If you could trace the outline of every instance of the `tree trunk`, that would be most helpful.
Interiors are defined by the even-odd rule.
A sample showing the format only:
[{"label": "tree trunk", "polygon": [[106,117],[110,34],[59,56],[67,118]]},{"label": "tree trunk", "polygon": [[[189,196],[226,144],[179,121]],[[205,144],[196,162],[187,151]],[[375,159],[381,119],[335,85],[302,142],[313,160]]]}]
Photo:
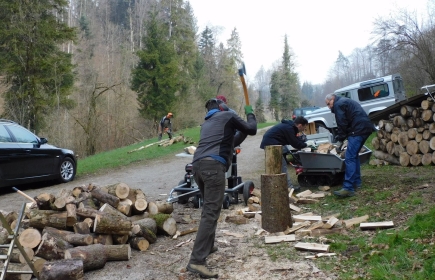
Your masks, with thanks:
[{"label": "tree trunk", "polygon": [[278,145],[272,145],[270,146],[266,146],[265,149],[265,170],[266,174],[280,174],[282,169],[282,146]]},{"label": "tree trunk", "polygon": [[373,153],[373,154],[376,158],[384,160],[392,164],[399,165],[399,162],[396,157],[384,152],[377,150],[376,149]]},{"label": "tree trunk", "polygon": [[107,261],[126,261],[130,259],[131,257],[131,248],[129,244],[124,244],[120,245],[105,245],[104,247],[107,259]]},{"label": "tree trunk", "polygon": [[29,229],[25,229],[19,236],[19,241],[20,243],[23,247],[32,248],[32,249],[37,247],[40,243],[42,239],[41,234],[39,231],[39,230],[32,228],[27,228]]},{"label": "tree trunk", "polygon": [[129,220],[120,218],[115,216],[105,215],[97,215],[94,221],[94,225],[93,232],[97,233],[108,234],[114,234],[121,235],[128,234],[131,230],[132,224]]},{"label": "tree trunk", "polygon": [[40,244],[37,250],[35,255],[39,257],[43,258],[47,260],[59,259],[63,259],[64,257],[65,250],[74,247],[59,236],[46,232],[43,236]]},{"label": "tree trunk", "polygon": [[51,227],[48,227],[44,228],[43,233],[44,234],[47,232],[51,234],[52,235],[56,235],[60,237],[69,243],[76,246],[82,246],[89,245],[93,244],[93,237],[89,234],[77,234],[69,231],[61,230],[56,229]]},{"label": "tree trunk", "polygon": [[262,228],[271,233],[281,232],[287,229],[287,227],[292,227],[292,221],[289,204],[287,180],[287,176],[284,172],[280,174],[265,174],[261,175],[261,183],[262,217]]},{"label": "tree trunk", "polygon": [[143,237],[132,237],[131,239],[130,237],[129,243],[132,248],[141,251],[146,251],[149,247],[150,244],[148,240]]},{"label": "tree trunk", "polygon": [[107,262],[107,258],[105,250],[105,246],[100,244],[94,244],[87,246],[81,246],[69,249],[65,251],[65,259],[81,259],[83,262],[83,268],[84,272],[103,268]]},{"label": "tree trunk", "polygon": [[105,192],[99,188],[95,187],[91,192],[92,196],[98,200],[103,203],[107,203],[116,208],[118,207],[120,200],[119,198],[115,196]]},{"label": "tree trunk", "polygon": [[170,216],[169,214],[164,214],[160,213],[152,217],[156,220],[157,230],[157,232],[160,233],[171,236],[175,235],[177,228],[175,219]]},{"label": "tree trunk", "polygon": [[406,152],[402,152],[401,154],[400,152],[400,156],[399,159],[400,165],[405,167],[409,166],[410,162],[410,157],[408,153]]},{"label": "tree trunk", "polygon": [[39,274],[39,278],[37,279],[44,280],[61,280],[59,279],[68,280],[76,280],[74,279],[80,280],[84,279],[84,272],[83,261],[80,259],[64,259],[60,260],[49,261],[45,262]]},{"label": "tree trunk", "polygon": [[29,226],[42,229],[47,226],[53,227],[61,229],[66,229],[67,216],[67,212],[66,211],[58,212],[60,211],[49,210],[45,210],[33,209],[29,212],[30,218]]},{"label": "tree trunk", "polygon": [[150,242],[148,243],[152,243],[156,242],[157,238],[156,236],[157,232],[157,225],[155,220],[151,218],[144,218],[146,219],[139,220],[134,222],[134,224],[139,226],[139,231],[133,232],[136,236],[145,238]]}]

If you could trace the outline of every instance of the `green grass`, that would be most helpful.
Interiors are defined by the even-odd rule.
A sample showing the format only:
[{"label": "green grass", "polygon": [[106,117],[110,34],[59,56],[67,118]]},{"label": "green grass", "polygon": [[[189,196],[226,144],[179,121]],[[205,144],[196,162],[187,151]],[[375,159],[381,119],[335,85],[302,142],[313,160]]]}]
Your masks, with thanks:
[{"label": "green grass", "polygon": [[[78,161],[77,177],[94,174],[109,169],[113,169],[135,163],[171,155],[183,152],[183,148],[189,145],[182,143],[178,143],[165,147],[159,147],[158,144],[132,152],[136,149],[158,141],[157,138],[152,138],[128,146],[90,156]],[[198,143],[200,134],[200,126],[175,132],[176,136],[181,134],[191,139],[195,142],[194,146]],[[276,122],[272,123],[260,123],[257,125],[258,129],[276,124]]]}]

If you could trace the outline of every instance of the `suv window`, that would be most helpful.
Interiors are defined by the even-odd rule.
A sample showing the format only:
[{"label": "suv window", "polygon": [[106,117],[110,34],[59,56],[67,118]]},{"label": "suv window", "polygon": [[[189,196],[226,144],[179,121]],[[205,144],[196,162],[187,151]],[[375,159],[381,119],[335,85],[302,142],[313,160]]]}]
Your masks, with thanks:
[{"label": "suv window", "polygon": [[17,142],[24,143],[29,143],[38,144],[38,140],[37,139],[32,133],[25,129],[21,127],[17,126],[8,126],[8,130],[9,128],[15,137]]},{"label": "suv window", "polygon": [[335,95],[342,97],[351,98],[351,93],[349,92],[340,92],[342,93],[338,93]]},{"label": "suv window", "polygon": [[12,140],[8,132],[3,125],[0,125],[0,142],[12,142]]},{"label": "suv window", "polygon": [[382,85],[378,85],[365,88],[358,89],[358,97],[360,101],[364,101],[373,99],[378,98],[385,97],[389,96],[388,84],[380,84]]}]

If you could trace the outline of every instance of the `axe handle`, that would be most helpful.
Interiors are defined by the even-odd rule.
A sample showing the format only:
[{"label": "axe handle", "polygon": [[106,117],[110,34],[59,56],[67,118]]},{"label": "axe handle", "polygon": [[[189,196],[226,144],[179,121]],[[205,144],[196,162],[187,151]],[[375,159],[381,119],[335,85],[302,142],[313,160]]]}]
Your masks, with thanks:
[{"label": "axe handle", "polygon": [[246,105],[250,105],[249,100],[248,92],[245,80],[243,74],[240,74],[239,72],[240,79],[242,83],[243,87],[244,94]]}]

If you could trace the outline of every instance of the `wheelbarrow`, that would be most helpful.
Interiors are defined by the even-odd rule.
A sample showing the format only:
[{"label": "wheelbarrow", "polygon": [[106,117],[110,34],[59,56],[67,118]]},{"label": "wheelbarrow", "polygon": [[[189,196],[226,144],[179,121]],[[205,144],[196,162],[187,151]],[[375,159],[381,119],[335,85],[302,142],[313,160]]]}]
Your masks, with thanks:
[{"label": "wheelbarrow", "polygon": [[[298,182],[301,187],[316,187],[325,185],[332,186],[337,185],[342,183],[344,179],[345,167],[344,159],[335,154],[321,153],[301,151],[294,151],[290,150],[290,153],[293,157],[293,162],[289,162],[296,171]],[[364,164],[368,162],[373,152],[364,145],[359,154],[360,164]]]},{"label": "wheelbarrow", "polygon": [[[241,151],[241,147],[235,147],[234,149],[232,162],[230,167],[226,174],[227,185],[225,191],[222,208],[228,209],[231,204],[237,204],[241,201],[239,198],[239,194],[241,194],[243,198],[243,202],[247,205],[248,200],[252,193],[255,187],[253,181],[248,181],[242,182],[241,176],[238,176],[237,169],[237,156]],[[166,202],[173,203],[177,202],[181,204],[186,204],[190,201],[192,202],[194,207],[198,208],[202,206],[203,202],[199,189],[194,179],[192,172],[192,164],[190,163],[185,166],[185,174],[183,179],[179,181],[178,185],[171,190]]]}]

